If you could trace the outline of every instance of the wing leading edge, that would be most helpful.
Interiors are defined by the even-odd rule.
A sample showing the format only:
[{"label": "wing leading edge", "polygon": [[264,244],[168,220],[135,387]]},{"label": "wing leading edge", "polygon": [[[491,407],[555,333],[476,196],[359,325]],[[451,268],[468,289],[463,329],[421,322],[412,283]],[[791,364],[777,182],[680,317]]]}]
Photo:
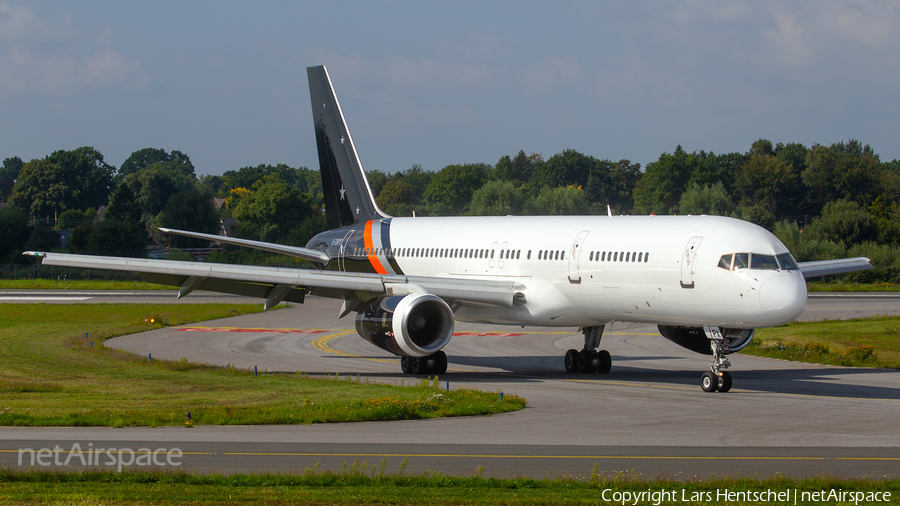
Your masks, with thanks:
[{"label": "wing leading edge", "polygon": [[805,278],[809,278],[827,275],[832,275],[873,269],[870,258],[865,257],[854,257],[841,259],[818,261],[802,262],[798,262],[798,266]]}]

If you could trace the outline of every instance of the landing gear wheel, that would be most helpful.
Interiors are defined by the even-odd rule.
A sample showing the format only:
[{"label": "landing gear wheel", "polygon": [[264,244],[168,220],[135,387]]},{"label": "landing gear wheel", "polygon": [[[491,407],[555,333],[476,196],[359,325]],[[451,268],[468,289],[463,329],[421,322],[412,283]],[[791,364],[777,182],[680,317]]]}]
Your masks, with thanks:
[{"label": "landing gear wheel", "polygon": [[400,363],[402,372],[405,374],[412,374],[412,369],[410,361],[411,357],[405,356],[401,356]]},{"label": "landing gear wheel", "polygon": [[411,372],[415,375],[423,375],[427,373],[427,359],[416,357],[409,357]]},{"label": "landing gear wheel", "polygon": [[713,392],[717,391],[719,379],[711,372],[705,372],[701,377],[701,386],[704,392]]},{"label": "landing gear wheel", "polygon": [[721,381],[718,387],[718,392],[728,392],[731,388],[733,383],[732,378],[729,372],[723,371],[721,374]]},{"label": "landing gear wheel", "polygon": [[582,350],[577,353],[576,365],[578,373],[587,374],[597,370],[597,354],[590,350]]},{"label": "landing gear wheel", "polygon": [[611,369],[611,356],[607,350],[600,350],[598,353],[598,365],[597,372],[600,374],[608,374]]},{"label": "landing gear wheel", "polygon": [[443,351],[439,351],[432,355],[433,361],[433,373],[436,375],[440,375],[445,374],[447,370],[448,362],[446,354]]},{"label": "landing gear wheel", "polygon": [[577,372],[577,359],[578,353],[575,349],[571,349],[566,352],[565,357],[565,368],[566,372],[571,373]]}]

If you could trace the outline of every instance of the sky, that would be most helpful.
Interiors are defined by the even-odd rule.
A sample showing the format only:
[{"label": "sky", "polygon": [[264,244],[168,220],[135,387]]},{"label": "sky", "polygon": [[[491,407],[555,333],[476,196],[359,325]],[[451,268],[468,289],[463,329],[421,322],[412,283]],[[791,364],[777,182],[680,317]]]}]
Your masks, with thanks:
[{"label": "sky", "polygon": [[493,1],[143,1],[0,1],[0,157],[41,158],[56,150],[93,146],[117,167],[134,151],[149,147],[184,151],[200,174],[218,174],[250,165],[281,164],[318,168],[305,66],[326,65],[364,167],[391,173],[418,164],[431,171],[456,163],[491,163],[522,150],[548,157],[568,149],[609,160],[628,159],[643,166],[680,145],[688,151],[746,152],[754,140],[829,144],[854,138],[871,145],[884,161],[900,158],[900,3],[889,1]]}]

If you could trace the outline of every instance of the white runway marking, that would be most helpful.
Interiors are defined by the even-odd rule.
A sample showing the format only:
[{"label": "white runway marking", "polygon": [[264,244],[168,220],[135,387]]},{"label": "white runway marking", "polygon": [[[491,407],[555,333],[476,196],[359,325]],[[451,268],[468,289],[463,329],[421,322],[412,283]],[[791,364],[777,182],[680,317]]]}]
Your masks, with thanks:
[{"label": "white runway marking", "polygon": [[92,299],[94,297],[77,297],[59,296],[55,297],[51,296],[0,296],[0,301],[61,301],[84,300]]}]

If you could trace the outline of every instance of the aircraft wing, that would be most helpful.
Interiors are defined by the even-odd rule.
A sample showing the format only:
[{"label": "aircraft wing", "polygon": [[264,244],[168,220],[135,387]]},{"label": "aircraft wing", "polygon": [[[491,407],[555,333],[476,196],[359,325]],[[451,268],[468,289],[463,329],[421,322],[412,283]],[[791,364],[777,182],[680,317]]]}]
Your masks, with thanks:
[{"label": "aircraft wing", "polygon": [[866,257],[856,257],[852,258],[818,261],[802,262],[798,262],[798,266],[805,278],[809,278],[827,275],[831,275],[873,269],[870,259]]},{"label": "aircraft wing", "polygon": [[164,228],[160,227],[159,230],[163,232],[211,241],[252,248],[304,259],[325,264],[331,259],[326,253],[321,251],[300,247],[289,246],[271,243],[230,237]]},{"label": "aircraft wing", "polygon": [[345,304],[342,316],[354,309],[353,305],[379,297],[425,291],[450,301],[511,307],[520,289],[513,281],[425,277],[301,269],[195,262],[37,252],[28,251],[24,255],[42,257],[42,264],[47,265],[125,271],[145,273],[149,282],[180,287],[179,298],[197,289],[233,294],[266,298],[265,309],[273,307],[282,301],[303,303],[305,295],[309,294],[354,301]]}]

